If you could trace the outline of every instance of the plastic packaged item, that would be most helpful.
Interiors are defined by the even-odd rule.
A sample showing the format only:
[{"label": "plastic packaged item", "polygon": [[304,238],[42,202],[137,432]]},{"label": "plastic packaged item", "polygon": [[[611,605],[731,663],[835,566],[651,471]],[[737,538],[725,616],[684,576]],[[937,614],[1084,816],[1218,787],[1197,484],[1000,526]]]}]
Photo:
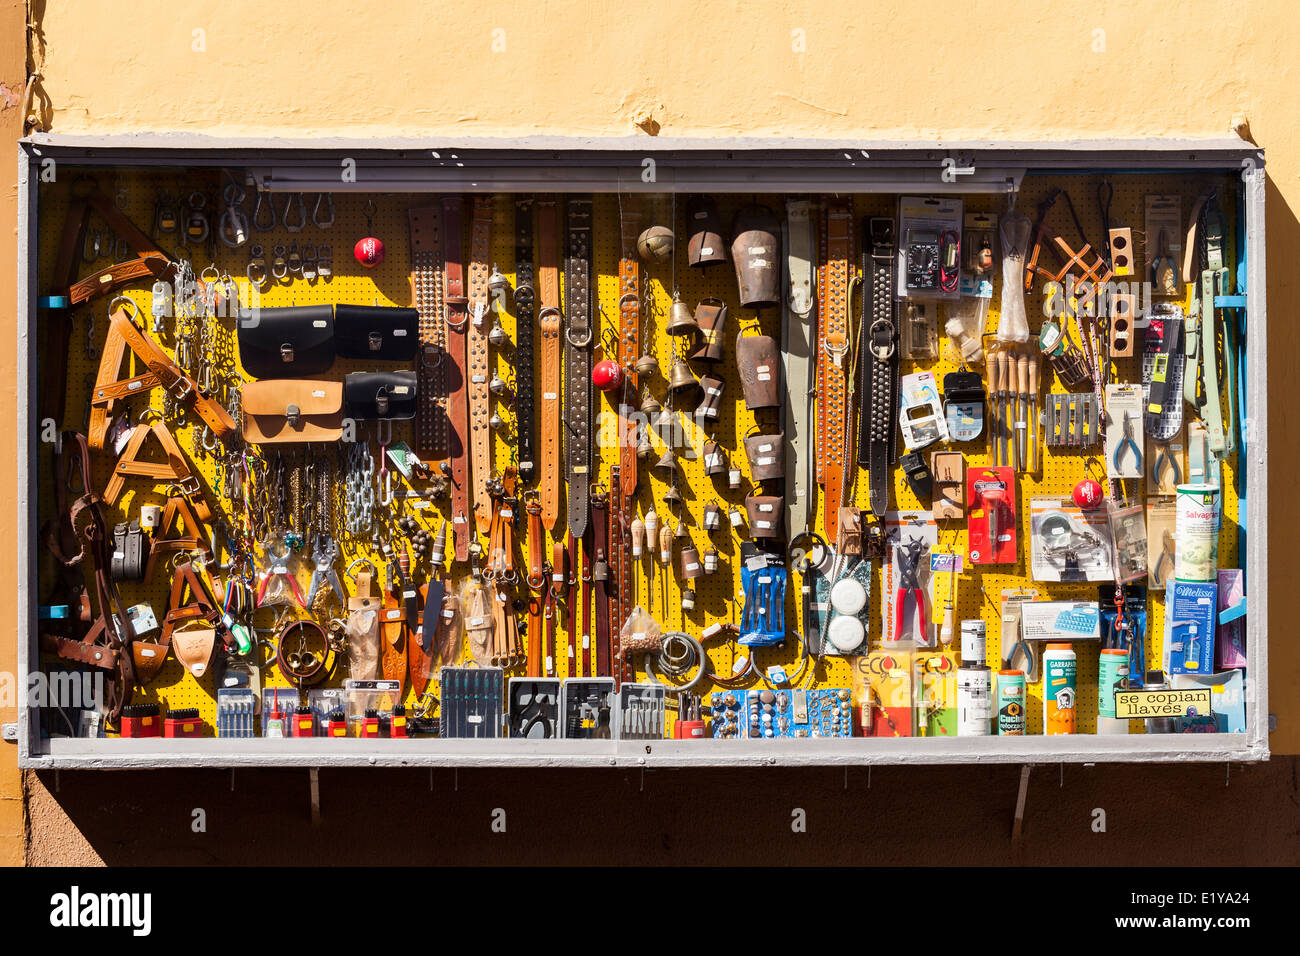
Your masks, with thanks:
[{"label": "plastic packaged item", "polygon": [[1147,561],[1148,548],[1144,507],[1140,503],[1125,508],[1108,501],[1107,514],[1115,551],[1114,580],[1121,584],[1145,578],[1148,574]]},{"label": "plastic packaged item", "polygon": [[494,622],[491,593],[478,576],[471,576],[463,582],[460,592],[461,622],[468,642],[471,655],[481,666],[492,666],[492,639],[494,632]]},{"label": "plastic packaged item", "polygon": [[936,308],[922,302],[906,302],[902,321],[902,339],[904,355],[907,359],[915,361],[931,360],[937,356]]},{"label": "plastic packaged item", "polygon": [[1029,218],[1014,207],[1003,216],[999,228],[1002,250],[1001,272],[1002,280],[999,321],[996,338],[1000,344],[1023,344],[1029,339],[1029,331],[1024,296],[1025,291],[1023,281],[1026,257],[1030,243],[1033,226]]},{"label": "plastic packaged item", "polygon": [[1218,541],[1222,514],[1221,491],[1217,485],[1203,484],[1180,484],[1177,489],[1175,538],[1177,543],[1175,555],[1175,577],[1180,580],[1210,582],[1215,580],[1218,562]]},{"label": "plastic packaged item", "polygon": [[662,644],[661,627],[657,620],[640,605],[636,605],[633,609],[620,631],[620,649],[623,656],[640,653],[657,652]]},{"label": "plastic packaged item", "polygon": [[1105,581],[1113,579],[1113,552],[1110,523],[1106,512],[1085,510],[1068,499],[1043,496],[1032,498],[1030,505],[1030,569],[1034,580],[1065,582]]}]

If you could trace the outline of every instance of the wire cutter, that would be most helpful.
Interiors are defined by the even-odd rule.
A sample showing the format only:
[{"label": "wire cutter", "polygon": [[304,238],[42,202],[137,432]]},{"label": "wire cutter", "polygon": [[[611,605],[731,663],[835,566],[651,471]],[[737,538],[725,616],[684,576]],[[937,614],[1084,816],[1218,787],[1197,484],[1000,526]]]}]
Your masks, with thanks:
[{"label": "wire cutter", "polygon": [[1140,475],[1142,468],[1143,454],[1134,438],[1133,429],[1133,420],[1134,416],[1130,413],[1125,413],[1123,424],[1123,436],[1112,457],[1112,463],[1115,471],[1118,472],[1122,469],[1120,463],[1126,448],[1131,448],[1135,459],[1135,466]]},{"label": "wire cutter", "polygon": [[1182,482],[1181,469],[1177,456],[1171,450],[1169,445],[1160,443],[1157,447],[1159,451],[1152,468],[1151,479],[1154,485],[1160,486],[1160,475],[1164,470],[1166,462],[1173,473],[1173,484],[1177,485]]},{"label": "wire cutter", "polygon": [[310,582],[306,605],[311,606],[322,584],[328,585],[338,598],[341,604],[346,608],[347,598],[334,566],[338,553],[338,546],[329,535],[321,534],[317,536],[313,553],[314,571]]},{"label": "wire cutter", "polygon": [[906,601],[909,594],[914,596],[919,627],[917,640],[926,641],[927,628],[924,593],[919,582],[919,568],[923,552],[930,549],[923,539],[911,539],[907,544],[898,546],[899,582],[895,592],[894,625],[894,640],[903,640]]}]

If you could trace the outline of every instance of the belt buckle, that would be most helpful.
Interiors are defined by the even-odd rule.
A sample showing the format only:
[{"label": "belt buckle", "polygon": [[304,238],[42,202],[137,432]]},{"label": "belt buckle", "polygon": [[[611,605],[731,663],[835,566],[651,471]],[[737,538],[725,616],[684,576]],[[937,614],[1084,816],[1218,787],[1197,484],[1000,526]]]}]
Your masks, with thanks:
[{"label": "belt buckle", "polygon": [[870,219],[870,227],[873,258],[888,258],[892,253],[892,248],[894,244],[894,223],[892,218],[884,217],[878,217]]}]

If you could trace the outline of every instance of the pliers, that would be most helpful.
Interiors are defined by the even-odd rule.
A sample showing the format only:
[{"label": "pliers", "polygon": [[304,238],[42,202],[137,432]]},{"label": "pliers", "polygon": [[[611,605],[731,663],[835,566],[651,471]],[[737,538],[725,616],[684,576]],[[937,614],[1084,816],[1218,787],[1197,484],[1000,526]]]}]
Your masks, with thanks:
[{"label": "pliers", "polygon": [[1152,483],[1158,487],[1161,485],[1160,476],[1165,467],[1162,463],[1168,463],[1168,467],[1173,470],[1173,484],[1177,485],[1182,482],[1181,469],[1177,456],[1171,450],[1169,445],[1165,444],[1157,445],[1159,453],[1153,464],[1151,475]]},{"label": "pliers", "polygon": [[1135,466],[1140,475],[1142,468],[1143,454],[1134,438],[1133,429],[1133,420],[1134,416],[1130,413],[1125,413],[1123,423],[1123,436],[1112,457],[1112,462],[1114,469],[1117,474],[1121,469],[1120,462],[1123,456],[1125,449],[1131,447],[1135,460]]},{"label": "pliers", "polygon": [[912,594],[915,600],[919,628],[918,632],[918,640],[923,641],[927,640],[927,626],[925,606],[925,597],[919,581],[919,567],[923,551],[928,551],[929,547],[923,539],[911,539],[906,545],[898,545],[899,584],[895,592],[894,623],[894,640],[903,640],[903,627],[907,597]]},{"label": "pliers", "polygon": [[337,597],[342,605],[346,608],[347,598],[334,566],[338,553],[338,546],[329,535],[321,534],[317,536],[313,553],[314,571],[310,582],[306,605],[311,606],[322,584],[327,584]]}]

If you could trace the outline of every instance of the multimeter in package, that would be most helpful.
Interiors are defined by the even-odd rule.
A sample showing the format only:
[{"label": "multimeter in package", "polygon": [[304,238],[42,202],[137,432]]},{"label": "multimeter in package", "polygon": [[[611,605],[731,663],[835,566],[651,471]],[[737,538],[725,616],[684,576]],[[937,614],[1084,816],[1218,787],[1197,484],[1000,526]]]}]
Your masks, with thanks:
[{"label": "multimeter in package", "polygon": [[955,197],[926,197],[902,196],[899,200],[899,236],[897,269],[898,281],[897,296],[901,299],[956,299],[960,296],[961,254],[961,238],[963,226],[963,200]]}]

